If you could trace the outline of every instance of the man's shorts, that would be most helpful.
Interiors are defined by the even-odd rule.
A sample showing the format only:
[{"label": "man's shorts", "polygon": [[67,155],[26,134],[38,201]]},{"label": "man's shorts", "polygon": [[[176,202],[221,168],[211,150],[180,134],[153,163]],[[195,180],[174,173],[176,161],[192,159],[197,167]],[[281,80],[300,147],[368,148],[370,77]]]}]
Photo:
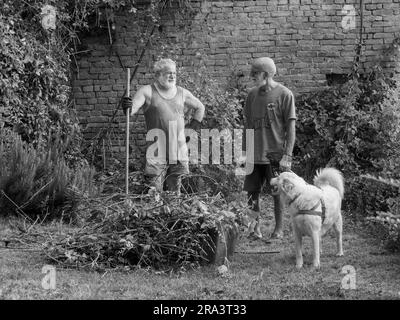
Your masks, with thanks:
[{"label": "man's shorts", "polygon": [[251,192],[261,192],[264,185],[266,182],[266,188],[267,193],[271,193],[270,179],[279,175],[279,162],[278,162],[272,160],[270,164],[254,164],[254,168],[251,174],[246,175],[244,183],[244,191]]},{"label": "man's shorts", "polygon": [[147,159],[146,162],[144,174],[148,176],[162,176],[164,177],[172,175],[180,175],[189,174],[189,165],[187,161],[179,161],[178,160],[176,164],[169,164],[165,163],[155,162],[150,159]]}]

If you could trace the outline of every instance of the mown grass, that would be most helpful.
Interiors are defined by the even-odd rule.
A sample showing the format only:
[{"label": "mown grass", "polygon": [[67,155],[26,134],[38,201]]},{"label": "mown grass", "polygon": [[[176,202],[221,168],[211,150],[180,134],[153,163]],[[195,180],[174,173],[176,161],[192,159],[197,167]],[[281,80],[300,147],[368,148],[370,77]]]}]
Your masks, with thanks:
[{"label": "mown grass", "polygon": [[[246,299],[388,299],[400,299],[400,253],[389,253],[380,241],[372,236],[364,227],[345,218],[344,244],[345,256],[339,258],[335,256],[335,238],[328,234],[323,241],[323,251],[320,271],[311,268],[311,242],[307,238],[305,242],[305,267],[299,271],[294,266],[293,244],[289,221],[286,217],[285,222],[285,239],[268,244],[260,241],[250,242],[242,234],[237,250],[241,252],[262,251],[264,253],[236,253],[230,265],[228,276],[224,278],[217,273],[215,266],[209,266],[196,270],[177,273],[167,273],[149,269],[140,269],[132,271],[122,271],[108,270],[102,273],[56,268],[56,290],[45,290],[42,286],[42,267],[49,262],[38,252],[4,249],[0,248],[0,299],[179,299]],[[341,272],[345,265],[352,265],[356,271],[356,290],[346,290],[341,288],[341,282],[344,276]],[[266,236],[273,226],[271,210],[267,210],[264,220],[263,232]],[[11,232],[7,227],[7,219],[0,222],[0,238],[4,238]],[[272,204],[267,200],[263,206],[270,208]],[[279,251],[279,253],[269,253],[265,251]]]}]

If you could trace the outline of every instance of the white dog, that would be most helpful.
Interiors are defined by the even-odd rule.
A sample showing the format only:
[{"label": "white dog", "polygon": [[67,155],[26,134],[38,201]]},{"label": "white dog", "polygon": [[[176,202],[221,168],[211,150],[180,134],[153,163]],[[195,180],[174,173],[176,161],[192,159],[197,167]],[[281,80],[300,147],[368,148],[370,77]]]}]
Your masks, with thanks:
[{"label": "white dog", "polygon": [[295,240],[296,264],[296,268],[301,268],[303,264],[302,249],[302,236],[309,236],[312,238],[313,248],[313,267],[320,268],[320,242],[321,238],[332,226],[335,231],[337,240],[337,256],[343,256],[342,241],[342,226],[341,203],[344,193],[344,180],[341,172],[333,168],[324,168],[318,172],[314,179],[314,185],[307,184],[303,179],[292,172],[283,172],[277,177],[270,180],[275,194],[279,194],[283,202],[287,205],[289,214],[291,215]]}]

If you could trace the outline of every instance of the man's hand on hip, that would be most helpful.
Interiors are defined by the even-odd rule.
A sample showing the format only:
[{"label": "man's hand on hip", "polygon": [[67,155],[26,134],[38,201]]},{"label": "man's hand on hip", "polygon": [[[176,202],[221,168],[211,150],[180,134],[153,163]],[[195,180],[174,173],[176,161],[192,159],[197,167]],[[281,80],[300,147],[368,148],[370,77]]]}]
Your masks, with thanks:
[{"label": "man's hand on hip", "polygon": [[190,123],[188,124],[187,128],[194,129],[192,130],[199,131],[201,128],[201,122],[195,119],[192,119]]},{"label": "man's hand on hip", "polygon": [[[190,123],[184,128],[189,129],[191,129],[199,133],[199,132],[201,128],[201,122],[195,119],[192,119]],[[186,142],[188,142],[190,141],[190,137],[188,136],[186,136]]]}]

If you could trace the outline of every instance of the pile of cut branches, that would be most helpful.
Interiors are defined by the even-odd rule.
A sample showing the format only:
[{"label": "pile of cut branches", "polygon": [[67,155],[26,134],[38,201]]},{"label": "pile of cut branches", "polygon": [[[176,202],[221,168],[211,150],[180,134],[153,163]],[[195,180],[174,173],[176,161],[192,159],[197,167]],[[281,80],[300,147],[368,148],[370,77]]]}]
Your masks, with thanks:
[{"label": "pile of cut branches", "polygon": [[223,224],[235,224],[236,215],[229,210],[228,205],[220,195],[211,197],[206,195],[188,196],[177,196],[173,194],[165,193],[130,196],[129,203],[122,194],[109,195],[105,197],[88,200],[85,211],[80,213],[85,216],[79,228],[66,229],[47,239],[43,245],[43,251],[52,262],[62,266],[93,269],[98,270],[121,267],[129,269],[138,266],[143,267],[150,266],[157,269],[174,268],[193,268],[205,263],[210,262],[215,250],[215,231],[221,232]]}]

